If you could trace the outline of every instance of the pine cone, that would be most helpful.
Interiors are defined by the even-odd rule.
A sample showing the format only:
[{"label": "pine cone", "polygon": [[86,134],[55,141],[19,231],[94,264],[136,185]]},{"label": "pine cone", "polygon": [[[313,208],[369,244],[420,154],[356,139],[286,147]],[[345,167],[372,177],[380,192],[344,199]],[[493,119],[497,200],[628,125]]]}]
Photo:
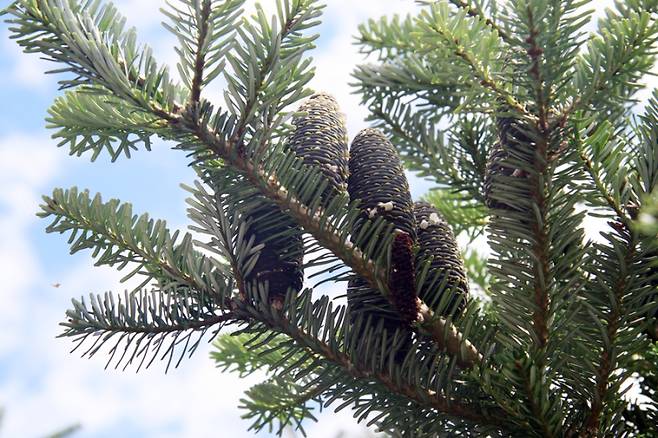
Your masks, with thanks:
[{"label": "pine cone", "polygon": [[[325,202],[337,192],[346,190],[348,169],[347,162],[347,135],[344,117],[339,111],[338,105],[334,98],[324,93],[313,94],[299,109],[307,114],[292,119],[295,129],[288,142],[288,148],[296,153],[307,165],[318,166],[329,182],[327,189],[323,195]],[[254,237],[257,244],[265,244],[256,263],[246,281],[248,283],[269,281],[270,301],[281,303],[289,289],[297,291],[303,287],[303,245],[301,229],[275,205],[263,199],[264,204],[249,213],[248,220],[252,221],[246,239]]]},{"label": "pine cone", "polygon": [[318,93],[313,95],[300,106],[299,110],[308,114],[293,118],[295,129],[288,146],[302,159],[305,164],[318,167],[328,180],[329,184],[323,195],[323,202],[326,203],[334,194],[347,191],[348,167],[348,156],[347,133],[344,114],[340,113],[338,104],[333,97],[325,93]]},{"label": "pine cone", "polygon": [[289,288],[296,292],[303,288],[303,252],[302,231],[294,221],[280,210],[278,206],[263,198],[259,200],[260,205],[249,212],[249,216],[245,219],[250,223],[245,239],[249,240],[253,237],[256,244],[264,244],[258,259],[248,276],[244,279],[247,284],[254,285],[256,281],[260,283],[269,282],[269,300],[280,307]]},{"label": "pine cone", "polygon": [[416,237],[412,202],[408,184],[401,161],[394,146],[390,142],[378,129],[364,129],[357,136],[352,143],[349,162],[350,177],[348,183],[348,189],[351,200],[360,199],[360,208],[363,212],[362,219],[374,219],[381,216],[394,225],[398,229],[406,233],[415,241]]},{"label": "pine cone", "polygon": [[[365,280],[358,278],[351,281],[348,286],[348,303],[353,314],[367,314],[376,315],[373,324],[382,322],[384,330],[391,331],[401,328],[406,330],[417,314],[417,302],[413,281],[413,259],[410,251],[404,251],[404,247],[410,249],[416,239],[413,205],[408,184],[401,161],[394,147],[380,131],[373,129],[365,129],[359,133],[352,143],[350,152],[348,190],[352,201],[360,200],[361,217],[355,224],[352,234],[357,234],[365,221],[381,216],[399,231],[394,243],[400,251],[408,254],[408,263],[394,256],[390,280],[392,299],[396,305],[395,309],[380,292],[369,287]],[[404,333],[397,357],[400,361],[411,347],[411,330]],[[378,235],[370,238],[377,239]]]},{"label": "pine cone", "polygon": [[[418,242],[420,249],[417,256],[417,266],[420,267],[419,260],[426,260],[432,257],[428,274],[420,290],[420,298],[429,306],[435,309],[442,297],[437,295],[437,288],[446,280],[446,291],[453,291],[457,293],[443,313],[450,314],[454,311],[461,312],[467,303],[469,292],[468,282],[462,258],[453,232],[449,225],[436,209],[431,204],[424,202],[416,202],[414,206],[414,212],[418,228]],[[439,277],[435,283],[434,280],[437,273]]]},{"label": "pine cone", "polygon": [[527,145],[533,142],[520,128],[520,122],[514,118],[502,117],[497,119],[497,125],[499,137],[499,141],[495,143],[490,151],[485,172],[484,193],[487,206],[492,209],[514,210],[518,209],[499,199],[499,186],[505,186],[505,183],[500,181],[495,184],[494,180],[501,177],[522,178],[528,177],[524,172],[514,166],[511,162],[515,160],[523,159],[523,154],[527,154]]}]

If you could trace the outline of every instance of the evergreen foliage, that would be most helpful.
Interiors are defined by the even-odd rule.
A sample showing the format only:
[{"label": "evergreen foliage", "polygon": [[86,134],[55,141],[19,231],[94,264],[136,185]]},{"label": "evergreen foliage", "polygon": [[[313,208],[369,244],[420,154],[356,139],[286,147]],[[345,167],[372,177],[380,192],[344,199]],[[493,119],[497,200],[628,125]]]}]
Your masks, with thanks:
[{"label": "evergreen foliage", "polygon": [[[4,10],[15,40],[25,50],[55,62],[64,93],[48,112],[55,138],[74,155],[121,157],[159,137],[186,153],[199,178],[190,191],[188,212],[197,236],[168,231],[165,222],[134,214],[130,204],[93,197],[86,191],[57,189],[44,199],[40,216],[51,220],[48,231],[68,234],[72,252],[89,249],[97,264],[114,266],[144,280],[137,290],[74,300],[61,336],[72,338],[88,357],[105,350],[114,366],[149,366],[157,357],[175,365],[194,351],[205,334],[215,339],[213,359],[219,367],[246,375],[262,369],[268,380],[247,391],[242,404],[253,430],[299,428],[321,407],[351,408],[356,419],[394,436],[472,436],[567,437],[654,436],[658,409],[654,334],[658,312],[656,228],[658,169],[658,93],[641,109],[634,109],[642,79],[654,68],[658,30],[658,3],[654,0],[617,1],[589,32],[593,3],[586,0],[423,0],[417,16],[374,19],[359,28],[358,45],[375,63],[355,67],[355,86],[370,111],[373,127],[355,138],[348,167],[344,121],[333,98],[313,92],[306,87],[314,73],[308,56],[323,7],[315,0],[276,0],[276,15],[270,19],[259,6],[251,17],[243,13],[244,0],[181,0],[164,7],[165,27],[178,38],[180,84],[176,83],[111,4],[96,0],[18,0]],[[437,185],[414,211],[402,165]],[[486,257],[470,249],[463,260],[451,230],[469,242],[485,234],[491,252]],[[313,293],[318,283],[349,283],[347,302]],[[208,98],[205,86],[221,78],[227,82],[222,103]],[[584,221],[590,215],[606,222],[597,240],[586,233]],[[640,381],[643,402],[628,402],[623,393],[634,378]],[[478,290],[484,298],[466,300],[469,290]]]}]

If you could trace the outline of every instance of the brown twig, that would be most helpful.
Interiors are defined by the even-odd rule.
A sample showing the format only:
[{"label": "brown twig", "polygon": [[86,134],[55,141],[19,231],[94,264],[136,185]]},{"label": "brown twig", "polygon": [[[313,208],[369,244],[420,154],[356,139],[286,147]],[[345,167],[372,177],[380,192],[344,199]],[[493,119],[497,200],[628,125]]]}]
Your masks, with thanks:
[{"label": "brown twig", "polygon": [[209,27],[208,21],[211,11],[211,0],[204,0],[202,4],[201,17],[201,21],[199,24],[199,30],[196,49],[194,69],[194,76],[192,82],[191,88],[190,103],[193,105],[198,105],[200,99],[205,63],[204,51],[202,49],[208,33]]},{"label": "brown twig", "polygon": [[265,322],[275,330],[282,331],[302,345],[306,346],[317,354],[341,367],[347,373],[357,379],[375,379],[391,391],[408,399],[422,406],[427,406],[439,413],[483,425],[488,425],[504,429],[504,417],[501,412],[492,415],[472,406],[462,403],[457,400],[448,398],[432,390],[419,388],[418,386],[404,383],[383,371],[375,372],[352,361],[347,354],[336,351],[327,344],[310,335],[283,317],[279,316]]}]

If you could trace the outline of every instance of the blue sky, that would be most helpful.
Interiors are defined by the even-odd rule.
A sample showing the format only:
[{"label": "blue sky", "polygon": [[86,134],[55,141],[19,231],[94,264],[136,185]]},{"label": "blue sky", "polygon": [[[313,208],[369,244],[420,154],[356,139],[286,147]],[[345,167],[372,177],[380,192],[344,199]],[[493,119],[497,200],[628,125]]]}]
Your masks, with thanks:
[{"label": "blue sky", "polygon": [[[95,267],[87,252],[69,256],[65,237],[43,232],[47,224],[35,217],[41,195],[50,193],[53,188],[76,186],[133,203],[134,210],[167,220],[171,228],[184,229],[188,223],[185,213],[185,192],[178,187],[181,182],[191,184],[193,177],[183,153],[171,150],[169,145],[157,141],[152,152],[139,151],[131,158],[111,163],[104,157],[92,164],[87,157],[69,157],[66,150],[57,148],[44,127],[45,112],[57,93],[56,78],[42,74],[49,66],[33,55],[21,54],[16,44],[8,39],[7,24],[0,26],[0,144],[0,276],[5,280],[0,292],[0,403],[7,411],[0,437],[36,437],[78,421],[84,426],[77,437],[253,437],[237,406],[242,390],[259,381],[260,375],[246,381],[217,371],[208,357],[209,348],[200,349],[193,357],[165,376],[162,364],[140,373],[105,370],[103,356],[88,360],[69,354],[70,342],[54,338],[60,331],[59,324],[73,297],[112,290],[121,292],[126,286],[119,283],[120,274],[111,269]],[[350,138],[363,128],[366,112],[348,86],[350,70],[362,59],[351,42],[358,24],[370,17],[415,10],[413,0],[329,0],[317,49],[313,53],[318,71],[311,87],[334,94],[347,115]],[[164,0],[118,0],[117,4],[140,33],[141,41],[149,43],[160,60],[175,65],[174,40],[161,26],[158,8],[164,5]],[[320,416],[320,423],[306,425],[311,438],[332,438],[345,431],[345,438],[363,436],[348,410],[335,415],[331,410]],[[429,188],[428,183],[411,178],[412,193],[416,199]],[[598,13],[612,1],[596,1]],[[220,89],[210,86],[208,93],[219,96]],[[8,0],[0,0],[0,7],[4,7]]]},{"label": "blue sky", "polygon": [[[207,346],[166,376],[162,364],[140,373],[104,370],[104,356],[87,360],[69,354],[71,343],[54,337],[61,332],[58,326],[73,297],[112,290],[121,292],[126,286],[119,283],[121,275],[109,268],[95,268],[87,252],[69,256],[65,237],[44,233],[47,223],[35,217],[42,194],[49,194],[54,187],[76,186],[133,203],[134,210],[167,220],[171,228],[184,228],[189,223],[185,215],[185,192],[178,187],[181,182],[190,183],[194,180],[183,153],[171,150],[169,145],[157,141],[152,152],[138,151],[131,158],[111,163],[104,157],[91,164],[88,157],[71,157],[51,140],[43,122],[46,112],[57,92],[56,77],[42,74],[51,66],[32,55],[21,54],[16,44],[8,39],[8,25],[1,23],[0,30],[0,97],[3,104],[0,114],[0,275],[5,281],[0,293],[0,405],[7,409],[0,437],[37,437],[79,421],[83,427],[77,437],[252,437],[236,406],[244,388],[259,381],[259,376],[244,382],[233,375],[220,373],[209,359]],[[348,73],[361,58],[351,43],[358,24],[372,16],[414,10],[413,2],[406,0],[331,0],[325,15],[318,47],[313,54],[319,71],[311,86],[335,94],[348,117],[350,137],[364,126],[365,109],[358,106],[358,97],[350,94]],[[174,40],[160,25],[163,0],[122,0],[115,2],[139,31],[141,41],[149,43],[163,62],[175,64]],[[349,436],[364,436],[347,410],[337,415],[328,410],[317,425],[307,425],[310,437],[335,437],[342,430]],[[428,184],[414,183],[416,197],[426,190]],[[210,87],[207,92],[220,94],[218,89]],[[9,2],[1,0],[0,8]]]}]

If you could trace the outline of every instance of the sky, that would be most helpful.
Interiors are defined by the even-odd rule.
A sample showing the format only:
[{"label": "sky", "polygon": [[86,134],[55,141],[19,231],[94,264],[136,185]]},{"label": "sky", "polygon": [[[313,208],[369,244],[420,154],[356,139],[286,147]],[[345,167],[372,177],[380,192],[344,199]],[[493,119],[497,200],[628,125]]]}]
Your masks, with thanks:
[{"label": "sky", "polygon": [[[77,422],[83,426],[77,437],[253,437],[237,406],[243,390],[258,382],[259,375],[245,381],[216,369],[208,357],[209,345],[166,375],[160,363],[138,374],[105,369],[102,355],[89,360],[69,354],[70,342],[55,338],[71,298],[110,290],[121,291],[127,286],[118,282],[122,275],[109,268],[94,267],[88,252],[69,256],[65,236],[45,234],[46,222],[36,217],[41,195],[50,193],[53,188],[77,186],[102,193],[105,199],[116,197],[132,203],[135,212],[149,212],[153,217],[166,219],[173,230],[187,227],[185,193],[178,185],[194,181],[183,152],[170,150],[171,145],[157,142],[151,152],[139,151],[130,158],[111,163],[104,157],[92,164],[87,157],[71,157],[50,138],[44,123],[45,112],[57,93],[56,77],[42,74],[50,67],[34,55],[24,55],[9,37],[6,23],[0,24],[0,188],[0,276],[4,281],[0,294],[0,405],[7,409],[0,437],[37,437]],[[366,111],[350,91],[350,71],[363,59],[351,42],[358,24],[372,17],[415,10],[412,0],[328,0],[317,48],[313,53],[317,74],[310,86],[319,91],[328,91],[336,97],[347,116],[350,138],[365,126]],[[149,43],[160,60],[173,66],[176,61],[174,38],[162,28],[158,8],[164,6],[164,0],[120,0],[115,2],[140,33],[140,41]],[[364,436],[347,409],[335,415],[331,409],[320,415],[320,422],[305,424],[310,438],[333,438],[345,431],[344,438]],[[413,198],[417,198],[430,187],[427,182],[411,179]],[[8,0],[0,0],[0,7],[4,7]],[[208,92],[220,92],[211,86]]]}]

